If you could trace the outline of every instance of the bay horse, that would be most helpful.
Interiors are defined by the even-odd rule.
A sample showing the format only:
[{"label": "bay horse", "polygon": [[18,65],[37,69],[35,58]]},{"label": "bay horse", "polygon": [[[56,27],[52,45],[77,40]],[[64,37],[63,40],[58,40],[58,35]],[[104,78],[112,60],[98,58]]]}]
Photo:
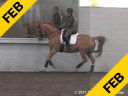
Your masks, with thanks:
[{"label": "bay horse", "polygon": [[[93,53],[97,53],[97,57],[100,57],[102,54],[103,50],[103,46],[105,42],[105,37],[101,36],[95,37],[91,37],[87,35],[83,34],[79,34],[81,35],[78,35],[76,44],[72,45],[70,45],[70,50],[66,53],[71,53],[80,52],[80,54],[82,58],[82,62],[79,63],[76,67],[76,69],[78,69],[87,62],[87,55],[88,57],[91,61],[92,65],[91,66],[90,72],[93,72],[94,71],[95,59],[93,56]],[[61,46],[60,37],[61,33],[60,30],[59,30],[52,24],[47,22],[43,23],[39,23],[41,22],[37,23],[38,28],[37,33],[39,41],[40,40],[42,40],[42,38],[48,38],[49,42],[49,44],[50,50],[44,67],[47,68],[50,64],[54,69],[55,67],[53,63],[52,63],[51,59],[56,53],[60,52]],[[99,42],[98,47],[98,49],[96,50],[94,50],[96,43],[96,39]]]}]

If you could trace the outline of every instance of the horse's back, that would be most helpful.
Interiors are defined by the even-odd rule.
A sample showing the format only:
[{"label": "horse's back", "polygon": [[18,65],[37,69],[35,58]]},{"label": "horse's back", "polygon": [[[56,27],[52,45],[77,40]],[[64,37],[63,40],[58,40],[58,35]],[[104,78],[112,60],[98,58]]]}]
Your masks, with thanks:
[{"label": "horse's back", "polygon": [[90,36],[85,34],[80,34],[79,36],[78,34],[77,42],[78,46],[82,46],[88,48],[94,47],[95,43],[94,39]]},{"label": "horse's back", "polygon": [[87,40],[92,40],[94,39],[90,36],[85,34],[79,34],[78,36],[78,40],[89,41]]}]

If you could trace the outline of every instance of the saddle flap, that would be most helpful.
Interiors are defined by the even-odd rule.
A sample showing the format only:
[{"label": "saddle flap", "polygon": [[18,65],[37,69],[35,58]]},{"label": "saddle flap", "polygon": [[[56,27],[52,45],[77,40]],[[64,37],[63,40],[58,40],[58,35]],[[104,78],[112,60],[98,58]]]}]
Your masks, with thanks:
[{"label": "saddle flap", "polygon": [[[80,34],[78,33],[74,34],[73,33],[70,37],[70,41],[69,42],[71,45],[76,44],[77,38],[77,36]],[[64,29],[61,30],[61,34],[60,38],[61,44],[65,44],[64,43],[63,37],[66,30]]]}]

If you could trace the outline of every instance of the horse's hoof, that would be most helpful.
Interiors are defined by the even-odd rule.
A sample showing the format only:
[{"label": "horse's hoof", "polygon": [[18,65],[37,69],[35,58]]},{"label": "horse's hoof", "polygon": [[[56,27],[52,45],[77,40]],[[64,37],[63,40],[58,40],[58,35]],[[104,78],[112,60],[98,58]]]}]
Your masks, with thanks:
[{"label": "horse's hoof", "polygon": [[81,65],[77,65],[76,68],[77,70],[80,69]]},{"label": "horse's hoof", "polygon": [[91,66],[90,73],[94,72],[94,69],[95,65],[93,63]]},{"label": "horse's hoof", "polygon": [[81,63],[77,65],[76,68],[76,69],[80,69],[81,67],[84,63]]}]

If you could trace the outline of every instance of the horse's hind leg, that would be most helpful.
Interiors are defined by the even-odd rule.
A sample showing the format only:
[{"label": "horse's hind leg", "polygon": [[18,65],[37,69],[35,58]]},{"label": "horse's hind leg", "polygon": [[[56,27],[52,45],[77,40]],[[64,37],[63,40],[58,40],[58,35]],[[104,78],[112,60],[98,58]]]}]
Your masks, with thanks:
[{"label": "horse's hind leg", "polygon": [[95,64],[94,66],[95,62],[95,59],[92,54],[92,52],[88,52],[90,53],[87,53],[87,55],[91,61],[92,63],[90,72],[93,72],[94,70]]},{"label": "horse's hind leg", "polygon": [[54,49],[50,50],[50,51],[48,55],[47,60],[44,67],[47,68],[49,64],[54,68],[55,68],[54,64],[52,63],[51,58],[58,52]]},{"label": "horse's hind leg", "polygon": [[83,61],[76,66],[76,69],[78,69],[83,65],[85,65],[83,64],[87,62],[86,54],[84,52],[80,52],[81,58],[82,56]]}]

